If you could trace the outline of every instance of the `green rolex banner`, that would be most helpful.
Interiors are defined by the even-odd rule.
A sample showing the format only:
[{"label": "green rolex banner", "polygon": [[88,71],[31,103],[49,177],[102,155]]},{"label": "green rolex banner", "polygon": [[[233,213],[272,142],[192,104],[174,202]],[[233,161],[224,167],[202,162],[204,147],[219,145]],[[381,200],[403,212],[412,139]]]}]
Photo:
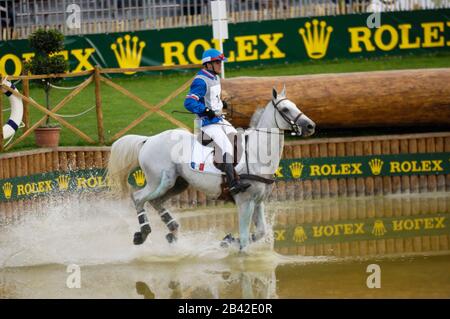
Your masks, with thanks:
[{"label": "green rolex banner", "polygon": [[106,190],[109,186],[107,179],[105,177],[105,169],[86,169],[84,170],[77,170],[66,172],[53,172],[0,180],[0,201],[18,200],[31,198],[39,196],[54,194],[62,194],[67,192],[96,191]]},{"label": "green rolex banner", "polygon": [[[380,27],[370,28],[367,21],[371,14],[358,14],[301,18],[230,24],[229,29],[230,38],[224,41],[224,51],[229,60],[228,67],[247,65],[294,62],[312,60],[379,56],[384,55],[405,55],[436,51],[450,51],[450,9],[438,9],[380,13]],[[105,68],[130,68],[142,66],[171,65],[181,65],[201,63],[201,55],[204,50],[212,47],[220,48],[218,41],[213,39],[211,26],[142,31],[123,33],[93,34],[65,37],[65,51],[60,52],[70,64],[70,73],[93,69],[95,65]],[[0,41],[0,74],[20,75],[23,68],[22,61],[34,56],[25,40]],[[127,72],[126,75],[131,75],[135,72]]]},{"label": "green rolex banner", "polygon": [[[427,153],[384,155],[340,157],[306,158],[294,159],[282,159],[275,174],[276,180],[298,180],[332,178],[348,178],[378,176],[430,175],[450,174],[450,153]],[[0,180],[0,201],[17,200],[55,193],[79,191],[91,191],[108,190],[109,182],[105,176],[105,169],[86,169],[67,172],[53,172],[28,176],[5,179]],[[134,187],[140,188],[146,185],[145,175],[139,167],[131,172],[128,178],[128,183]]]},{"label": "green rolex banner", "polygon": [[450,153],[419,153],[415,154],[404,154],[361,156],[341,157],[306,158],[302,159],[285,159],[281,160],[280,165],[275,175],[279,179],[291,180],[292,179],[298,179],[302,180],[307,179],[363,177],[376,176],[392,176],[415,175],[450,174]]},{"label": "green rolex banner", "polygon": [[[8,201],[25,199],[39,196],[57,194],[63,194],[69,192],[100,191],[107,191],[111,185],[106,175],[106,169],[93,168],[89,169],[75,170],[67,172],[60,172],[58,171],[28,176],[17,177],[0,180],[0,201]],[[144,187],[146,183],[144,174],[140,168],[136,168],[130,173],[128,181],[131,186],[138,188]]]}]

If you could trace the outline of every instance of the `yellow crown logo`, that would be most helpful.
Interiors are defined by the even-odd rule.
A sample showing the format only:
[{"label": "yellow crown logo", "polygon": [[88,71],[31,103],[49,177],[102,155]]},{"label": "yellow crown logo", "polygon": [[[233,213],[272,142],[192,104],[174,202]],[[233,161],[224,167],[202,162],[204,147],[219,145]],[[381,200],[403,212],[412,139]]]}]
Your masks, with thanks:
[{"label": "yellow crown logo", "polygon": [[376,220],[374,223],[373,229],[372,230],[372,234],[376,236],[384,236],[384,235],[387,231],[382,220]]},{"label": "yellow crown logo", "polygon": [[69,186],[70,177],[67,175],[60,175],[57,179],[58,187],[59,185],[59,190],[67,190]]},{"label": "yellow crown logo", "polygon": [[293,178],[300,178],[302,174],[302,169],[303,171],[304,166],[302,163],[298,162],[293,162],[293,163],[289,165],[290,170]]},{"label": "yellow crown logo", "polygon": [[13,186],[10,182],[6,182],[2,187],[4,194],[4,195],[6,199],[10,199],[12,195]]},{"label": "yellow crown logo", "polygon": [[[131,39],[130,35],[124,35],[125,43],[125,47],[123,43],[123,38],[119,37],[116,41],[118,43],[112,43],[111,48],[114,52],[116,59],[118,63],[121,68],[135,68],[140,66],[140,62],[142,57],[142,53],[143,49],[146,45],[144,41],[140,41],[138,45],[139,37],[135,36]],[[133,74],[136,72],[125,72],[125,74]],[[130,46],[130,38],[132,43]]]},{"label": "yellow crown logo", "polygon": [[303,227],[301,226],[297,226],[294,231],[293,240],[296,242],[303,243],[307,238],[307,236]]},{"label": "yellow crown logo", "polygon": [[321,20],[320,25],[320,31],[319,28],[319,23],[317,19],[314,19],[312,22],[313,29],[311,32],[311,22],[305,22],[305,28],[299,28],[298,32],[301,36],[305,45],[308,56],[313,59],[319,59],[325,56],[328,46],[330,38],[331,32],[333,31],[333,27],[330,26],[326,27],[326,22]]},{"label": "yellow crown logo", "polygon": [[375,159],[373,159],[369,161],[369,165],[373,175],[378,175],[381,173],[382,167],[384,163],[381,159],[373,158]]},{"label": "yellow crown logo", "polygon": [[137,187],[138,185],[139,187],[144,186],[145,182],[145,176],[142,170],[138,170],[132,174],[136,183]]}]

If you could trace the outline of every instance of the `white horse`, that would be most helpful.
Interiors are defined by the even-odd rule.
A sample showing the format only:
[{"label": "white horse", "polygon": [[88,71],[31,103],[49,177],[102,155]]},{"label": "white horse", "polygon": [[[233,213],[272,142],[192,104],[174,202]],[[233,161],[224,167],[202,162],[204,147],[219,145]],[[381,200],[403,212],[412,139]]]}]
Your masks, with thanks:
[{"label": "white horse", "polygon": [[[170,231],[166,237],[169,242],[176,240],[179,226],[168,211],[162,205],[169,198],[185,190],[189,185],[205,193],[210,198],[217,198],[223,191],[221,185],[223,181],[221,173],[211,174],[192,169],[190,159],[192,147],[183,148],[187,160],[180,160],[173,150],[180,148],[180,137],[191,144],[196,143],[196,137],[191,133],[185,130],[176,129],[167,131],[150,137],[134,135],[127,135],[114,142],[112,146],[108,164],[108,175],[113,186],[117,186],[123,194],[129,191],[128,177],[131,170],[139,165],[145,175],[147,183],[145,187],[139,190],[132,192],[131,196],[137,211],[140,229],[134,236],[134,244],[141,244],[145,241],[151,230],[144,207],[147,202],[158,211],[159,215]],[[266,233],[266,225],[264,213],[264,202],[272,190],[272,177],[279,165],[284,143],[284,131],[292,131],[292,135],[305,136],[313,135],[315,128],[315,123],[300,111],[294,103],[286,98],[286,91],[284,87],[279,95],[274,88],[271,101],[263,108],[256,111],[251,118],[250,127],[245,133],[247,143],[245,157],[246,163],[236,166],[237,174],[246,179],[252,186],[245,191],[232,196],[237,206],[239,215],[239,244],[241,250],[245,249],[251,241],[255,241],[263,237]],[[266,161],[260,160],[261,150],[266,150],[276,144],[276,151],[266,155]],[[255,233],[250,236],[250,228],[252,219],[256,228]],[[229,241],[235,240],[228,236]],[[172,136],[177,136],[176,141]]]}]

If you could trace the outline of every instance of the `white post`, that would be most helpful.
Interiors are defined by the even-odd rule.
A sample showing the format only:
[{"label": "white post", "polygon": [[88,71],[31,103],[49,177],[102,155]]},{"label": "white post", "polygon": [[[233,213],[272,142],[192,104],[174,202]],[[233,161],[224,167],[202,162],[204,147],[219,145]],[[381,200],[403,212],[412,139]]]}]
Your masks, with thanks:
[{"label": "white post", "polygon": [[[225,64],[223,60],[222,63],[222,69],[221,78],[224,79],[225,79]],[[221,36],[219,38],[220,50],[223,54],[223,41]]]},{"label": "white post", "polygon": [[[219,47],[221,52],[223,53],[223,40],[228,38],[228,28],[226,6],[226,1],[222,0],[211,1],[211,11],[213,31],[213,38],[219,40]],[[222,72],[221,76],[223,80],[225,77],[225,68],[223,60],[222,62]]]}]

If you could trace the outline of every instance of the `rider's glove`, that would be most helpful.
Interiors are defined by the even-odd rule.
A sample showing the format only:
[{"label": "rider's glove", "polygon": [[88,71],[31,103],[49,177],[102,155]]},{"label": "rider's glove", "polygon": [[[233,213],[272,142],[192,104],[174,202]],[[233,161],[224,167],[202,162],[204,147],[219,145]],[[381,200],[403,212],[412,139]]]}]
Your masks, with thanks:
[{"label": "rider's glove", "polygon": [[212,109],[206,108],[204,114],[210,119],[214,118],[215,116],[216,118],[216,114]]}]

